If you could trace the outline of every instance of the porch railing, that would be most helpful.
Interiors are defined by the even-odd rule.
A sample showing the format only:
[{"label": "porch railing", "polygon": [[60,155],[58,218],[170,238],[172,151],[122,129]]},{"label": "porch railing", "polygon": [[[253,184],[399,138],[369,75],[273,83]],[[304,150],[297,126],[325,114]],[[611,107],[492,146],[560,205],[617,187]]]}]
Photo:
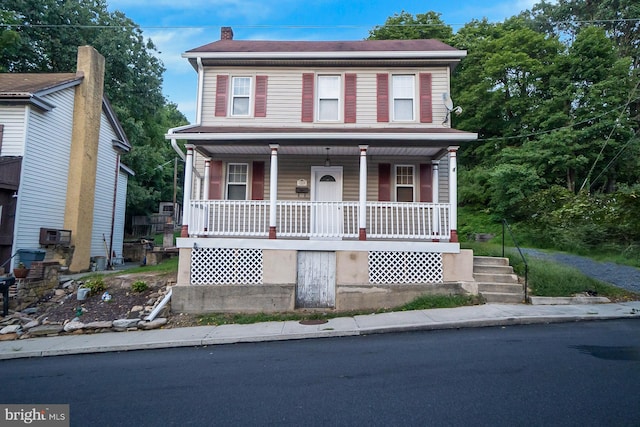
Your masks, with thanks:
[{"label": "porch railing", "polygon": [[[276,207],[276,227],[278,237],[291,238],[334,238],[357,239],[359,234],[358,216],[359,202],[343,202],[278,201]],[[450,210],[448,204],[379,202],[367,202],[367,237],[375,239],[448,239],[450,235]],[[236,237],[253,237],[264,238],[269,236],[269,201],[197,200],[192,200],[190,209],[189,233],[195,236]]]}]

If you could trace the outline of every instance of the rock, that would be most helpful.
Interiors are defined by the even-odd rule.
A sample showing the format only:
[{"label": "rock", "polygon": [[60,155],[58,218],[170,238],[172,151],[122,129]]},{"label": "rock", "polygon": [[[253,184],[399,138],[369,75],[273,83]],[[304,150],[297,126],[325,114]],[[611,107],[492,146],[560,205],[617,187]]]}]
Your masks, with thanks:
[{"label": "rock", "polygon": [[146,304],[147,306],[151,305],[151,306],[155,304],[157,298],[149,298],[151,299],[147,300]]},{"label": "rock", "polygon": [[93,322],[90,322],[85,324],[85,329],[89,329],[93,330],[100,329],[108,329],[112,327],[113,326],[113,322],[109,321],[97,321]]},{"label": "rock", "polygon": [[15,324],[13,325],[5,326],[4,328],[0,329],[0,335],[10,334],[14,333],[18,333],[21,329],[21,325],[19,324]]},{"label": "rock", "polygon": [[32,315],[37,313],[38,309],[37,307],[31,307],[23,310],[22,311],[23,314]]},{"label": "rock", "polygon": [[29,330],[29,334],[32,336],[41,336],[54,335],[58,334],[64,330],[63,326],[59,324],[49,324],[45,325],[42,325],[34,327]]},{"label": "rock", "polygon": [[141,319],[137,318],[133,319],[120,319],[114,320],[112,324],[113,328],[122,329],[126,329],[132,327],[136,327],[138,323]]},{"label": "rock", "polygon": [[62,285],[63,290],[64,289],[66,289],[72,287],[74,284],[75,283],[74,280],[70,280],[66,282]]},{"label": "rock", "polygon": [[39,325],[40,323],[36,320],[34,320],[29,322],[24,325],[23,324],[23,329],[26,330],[28,330]]},{"label": "rock", "polygon": [[138,328],[145,330],[157,329],[158,328],[166,324],[168,320],[166,319],[168,318],[157,318],[152,321],[140,321],[138,324]]},{"label": "rock", "polygon": [[84,323],[79,321],[73,320],[73,321],[66,323],[63,328],[65,332],[72,332],[76,331],[85,327]]},{"label": "rock", "polygon": [[9,341],[18,339],[19,335],[16,333],[7,333],[9,334],[4,334],[0,335],[0,341]]},{"label": "rock", "polygon": [[143,307],[139,305],[135,305],[137,306],[132,307],[130,311],[133,312],[139,312],[143,310]]},{"label": "rock", "polygon": [[54,292],[55,295],[58,296],[62,296],[66,295],[66,291],[63,289],[55,289]]},{"label": "rock", "polygon": [[152,299],[156,299],[158,298],[160,294],[158,292],[154,292],[149,295],[149,297]]}]

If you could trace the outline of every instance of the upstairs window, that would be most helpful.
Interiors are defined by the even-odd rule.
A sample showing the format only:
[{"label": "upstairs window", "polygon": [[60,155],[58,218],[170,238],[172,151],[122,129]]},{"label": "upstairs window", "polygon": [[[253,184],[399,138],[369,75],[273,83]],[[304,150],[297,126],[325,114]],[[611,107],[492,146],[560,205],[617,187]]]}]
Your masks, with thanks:
[{"label": "upstairs window", "polygon": [[248,164],[229,163],[227,169],[227,200],[247,200],[247,195],[248,169]]},{"label": "upstairs window", "polygon": [[232,116],[249,116],[250,106],[251,82],[251,77],[232,77],[232,91],[231,110]]},{"label": "upstairs window", "polygon": [[395,121],[414,121],[415,101],[415,75],[392,75],[393,119]]},{"label": "upstairs window", "polygon": [[410,165],[398,165],[395,167],[396,171],[395,184],[396,182],[396,202],[414,202],[414,166]]},{"label": "upstairs window", "polygon": [[340,95],[342,90],[341,85],[341,77],[338,75],[322,75],[317,77],[318,115],[318,121],[335,121],[339,120],[340,114]]}]

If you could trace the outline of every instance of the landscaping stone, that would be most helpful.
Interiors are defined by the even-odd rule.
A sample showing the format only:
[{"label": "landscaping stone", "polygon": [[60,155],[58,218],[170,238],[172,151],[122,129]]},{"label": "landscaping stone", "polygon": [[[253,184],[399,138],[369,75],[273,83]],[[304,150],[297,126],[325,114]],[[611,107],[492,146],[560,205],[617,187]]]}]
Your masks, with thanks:
[{"label": "landscaping stone", "polygon": [[138,328],[145,330],[149,330],[156,329],[166,324],[168,320],[167,318],[157,318],[152,321],[140,321],[138,324]]},{"label": "landscaping stone", "polygon": [[113,321],[112,327],[118,329],[126,329],[132,327],[136,327],[138,323],[142,319],[138,318],[134,318],[136,319],[118,319]]},{"label": "landscaping stone", "polygon": [[26,330],[28,330],[34,327],[39,326],[40,323],[36,320],[33,320],[23,325],[23,329]]},{"label": "landscaping stone", "polygon": [[63,331],[64,327],[59,324],[45,324],[47,325],[42,325],[34,327],[29,330],[29,334],[32,336],[37,336],[56,335]]},{"label": "landscaping stone", "polygon": [[85,324],[85,328],[88,329],[108,329],[112,327],[114,322],[110,321],[96,321],[94,322],[90,322]]},{"label": "landscaping stone", "polygon": [[73,332],[77,330],[82,329],[86,326],[83,322],[77,321],[74,320],[65,324],[63,328],[65,332]]},{"label": "landscaping stone", "polygon": [[16,333],[10,333],[6,334],[1,334],[0,337],[0,341],[9,341],[18,339],[19,335]]},{"label": "landscaping stone", "polygon": [[12,325],[6,326],[0,330],[0,335],[2,335],[16,333],[21,330],[21,325],[19,324],[16,324]]}]

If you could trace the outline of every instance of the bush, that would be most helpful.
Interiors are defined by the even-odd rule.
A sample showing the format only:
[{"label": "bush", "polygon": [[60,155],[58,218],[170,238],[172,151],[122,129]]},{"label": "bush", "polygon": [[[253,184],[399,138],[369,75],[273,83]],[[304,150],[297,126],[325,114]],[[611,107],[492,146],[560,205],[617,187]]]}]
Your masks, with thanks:
[{"label": "bush", "polygon": [[140,280],[134,281],[131,286],[131,291],[140,293],[145,291],[149,288],[146,282]]},{"label": "bush", "polygon": [[106,290],[106,286],[102,278],[103,277],[95,277],[97,278],[92,278],[85,281],[83,285],[85,288],[89,288],[92,295],[100,294]]}]

